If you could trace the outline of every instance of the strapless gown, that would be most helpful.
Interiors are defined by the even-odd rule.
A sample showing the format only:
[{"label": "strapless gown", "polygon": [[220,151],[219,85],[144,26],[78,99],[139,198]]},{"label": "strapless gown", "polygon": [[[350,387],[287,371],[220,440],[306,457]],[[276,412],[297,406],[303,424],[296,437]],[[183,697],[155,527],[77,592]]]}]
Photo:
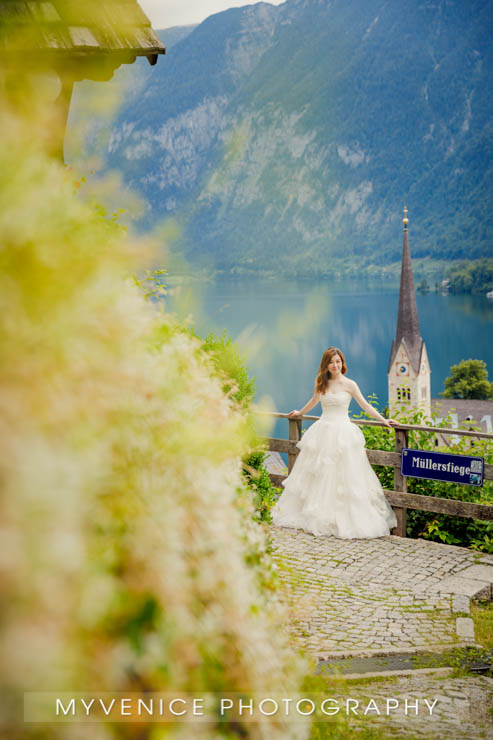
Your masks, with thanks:
[{"label": "strapless gown", "polygon": [[347,391],[328,392],[321,397],[322,417],[308,428],[297,445],[301,449],[289,477],[283,482],[284,490],[272,512],[274,525],[301,529],[316,535],[332,535],[343,539],[372,538],[388,535],[390,529],[396,526],[395,514],[386,499],[379,481],[367,459],[364,436],[358,426],[351,422],[348,413],[351,396]]}]

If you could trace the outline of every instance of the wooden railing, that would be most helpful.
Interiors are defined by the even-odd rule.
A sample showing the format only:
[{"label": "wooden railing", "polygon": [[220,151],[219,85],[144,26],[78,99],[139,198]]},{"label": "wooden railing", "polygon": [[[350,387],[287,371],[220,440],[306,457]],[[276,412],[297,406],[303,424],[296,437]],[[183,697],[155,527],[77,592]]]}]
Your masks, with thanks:
[{"label": "wooden railing", "polygon": [[[442,436],[450,435],[489,439],[493,441],[493,434],[460,429],[442,428],[402,424],[395,427],[395,444],[394,451],[374,450],[366,450],[370,464],[394,467],[394,490],[384,490],[386,497],[393,508],[397,519],[397,524],[392,533],[401,537],[406,537],[406,527],[407,509],[419,510],[489,521],[493,521],[493,505],[479,504],[457,500],[416,494],[407,492],[407,478],[401,475],[401,450],[408,446],[408,431],[413,430],[432,433]],[[288,454],[288,475],[294,465],[299,449],[296,444],[301,438],[302,419],[317,421],[320,417],[310,415],[291,419],[285,413],[267,413],[270,417],[289,419],[289,439],[267,438],[269,450]],[[385,426],[380,422],[367,420],[353,419],[351,421],[360,426]],[[493,464],[484,464],[484,480],[493,480]],[[273,485],[280,485],[287,475],[270,474]]]}]

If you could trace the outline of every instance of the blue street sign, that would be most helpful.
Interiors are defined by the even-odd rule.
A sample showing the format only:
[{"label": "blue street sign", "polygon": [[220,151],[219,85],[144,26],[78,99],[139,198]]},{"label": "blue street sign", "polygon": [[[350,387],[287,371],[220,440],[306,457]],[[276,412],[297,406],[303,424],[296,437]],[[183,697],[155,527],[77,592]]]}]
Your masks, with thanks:
[{"label": "blue street sign", "polygon": [[453,454],[443,453],[404,448],[401,457],[401,474],[405,476],[452,482],[475,486],[483,486],[484,458]]}]

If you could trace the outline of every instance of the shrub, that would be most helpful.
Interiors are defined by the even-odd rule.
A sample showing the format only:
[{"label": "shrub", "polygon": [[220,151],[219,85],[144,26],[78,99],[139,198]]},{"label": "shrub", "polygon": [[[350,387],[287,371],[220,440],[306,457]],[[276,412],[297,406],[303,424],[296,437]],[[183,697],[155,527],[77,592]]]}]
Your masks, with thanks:
[{"label": "shrub", "polygon": [[[493,524],[489,522],[422,511],[408,509],[407,518],[407,534],[412,537],[421,537],[435,541],[464,546],[487,552],[493,552]],[[408,492],[477,503],[493,504],[493,481],[485,481],[482,488],[416,478],[408,478]],[[458,436],[456,440],[448,436],[450,444],[445,447],[435,446],[435,435],[429,432],[409,430],[409,447],[432,451],[462,454],[470,454],[484,458],[486,463],[493,464],[493,445],[487,439],[474,439]],[[394,450],[394,435],[382,427],[362,427],[368,449]],[[443,419],[439,424],[434,417],[430,423],[426,420],[422,411],[403,408],[397,418],[404,424],[442,427],[447,429],[452,426],[450,418]],[[393,468],[386,466],[375,466],[375,470],[383,487],[392,491],[394,485]],[[369,397],[370,403],[376,405],[376,397]],[[358,418],[366,416],[363,412]],[[469,421],[466,428],[471,429]]]},{"label": "shrub", "polygon": [[245,363],[245,359],[234,342],[224,331],[220,336],[210,333],[202,343],[202,348],[211,358],[216,372],[221,380],[223,391],[228,395],[243,409],[249,413],[251,437],[251,451],[243,457],[243,475],[249,488],[254,494],[254,501],[255,509],[254,518],[258,521],[270,523],[271,519],[270,511],[277,500],[280,490],[272,485],[265,463],[266,452],[263,441],[255,435],[255,421],[251,413],[251,405],[255,396],[255,378],[250,378]]},{"label": "shrub", "polygon": [[[3,443],[0,501],[2,546],[0,593],[4,607],[1,628],[3,720],[6,737],[73,737],[73,726],[17,726],[24,690],[84,691],[88,688],[124,691],[263,691],[270,685],[281,691],[295,690],[299,671],[279,628],[279,616],[259,590],[258,565],[248,565],[250,539],[262,553],[263,530],[253,524],[248,497],[237,497],[242,484],[238,461],[250,444],[243,414],[223,391],[196,339],[187,335],[141,296],[128,276],[142,268],[142,249],[117,226],[77,195],[67,174],[28,140],[16,138],[16,125],[2,131],[0,207],[0,431]],[[256,725],[221,723],[212,716],[212,724],[194,725],[195,737],[258,736]],[[97,737],[150,737],[159,727],[101,724],[94,731]],[[272,719],[269,737],[304,737],[306,728]],[[168,736],[182,736],[182,729],[169,727]]]}]

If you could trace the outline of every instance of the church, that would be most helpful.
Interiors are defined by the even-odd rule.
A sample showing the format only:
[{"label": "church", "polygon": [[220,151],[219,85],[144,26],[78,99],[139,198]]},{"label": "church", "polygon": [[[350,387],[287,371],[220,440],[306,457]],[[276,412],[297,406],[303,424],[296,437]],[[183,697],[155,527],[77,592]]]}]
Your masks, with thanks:
[{"label": "church", "polygon": [[431,371],[425,344],[420,332],[409,244],[407,209],[405,207],[403,220],[404,232],[398,314],[396,332],[391,349],[388,371],[388,403],[390,416],[397,414],[403,406],[422,409],[428,419],[431,415],[431,403],[430,380]]},{"label": "church", "polygon": [[493,400],[431,398],[430,385],[431,370],[425,343],[421,335],[419,324],[409,242],[407,208],[404,208],[403,229],[404,230],[399,301],[396,332],[391,349],[388,370],[388,404],[390,416],[396,415],[404,408],[421,409],[428,420],[439,423],[444,418],[449,417],[452,429],[469,424],[480,426],[482,432],[493,433]]}]

